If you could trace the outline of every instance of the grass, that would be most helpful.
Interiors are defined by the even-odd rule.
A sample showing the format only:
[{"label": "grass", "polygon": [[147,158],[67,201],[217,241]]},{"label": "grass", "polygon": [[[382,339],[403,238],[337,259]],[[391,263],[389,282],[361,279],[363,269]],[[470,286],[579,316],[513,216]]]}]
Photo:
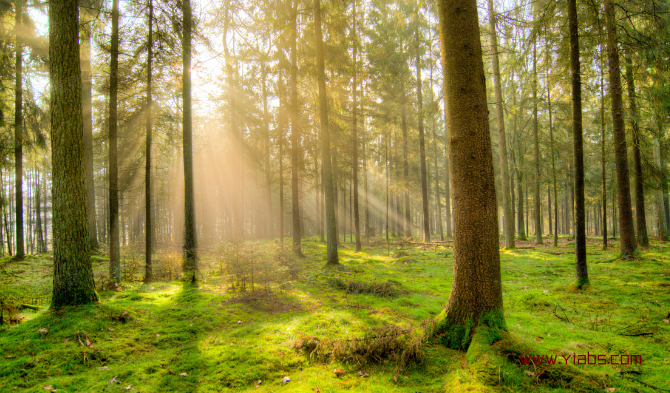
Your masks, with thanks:
[{"label": "grass", "polygon": [[[0,327],[0,392],[45,392],[44,386],[60,392],[342,392],[451,392],[456,391],[537,392],[647,392],[670,391],[670,244],[656,242],[640,252],[640,258],[631,262],[619,260],[616,246],[605,252],[594,238],[588,244],[590,285],[586,290],[574,290],[574,246],[563,240],[557,249],[549,245],[501,251],[504,311],[509,333],[493,344],[482,332],[466,352],[449,349],[429,340],[423,344],[423,362],[398,372],[392,358],[380,359],[380,363],[361,365],[309,357],[295,345],[307,336],[325,340],[351,340],[393,325],[403,329],[418,329],[424,320],[437,316],[444,307],[451,288],[453,253],[447,244],[380,244],[358,252],[344,248],[340,253],[345,269],[324,269],[325,245],[310,237],[303,242],[304,257],[297,279],[274,287],[271,294],[233,292],[213,262],[207,263],[198,288],[178,282],[158,282],[147,285],[131,280],[123,282],[121,291],[100,291],[102,303],[53,312],[44,303],[38,311],[24,310],[22,324]],[[31,298],[42,302],[51,290],[52,261],[50,255],[38,255],[19,262],[0,258],[0,296]],[[521,365],[521,355],[588,355],[642,355],[643,365]],[[92,262],[98,279],[107,269],[107,259],[97,255]],[[346,371],[338,378],[333,369]]]}]

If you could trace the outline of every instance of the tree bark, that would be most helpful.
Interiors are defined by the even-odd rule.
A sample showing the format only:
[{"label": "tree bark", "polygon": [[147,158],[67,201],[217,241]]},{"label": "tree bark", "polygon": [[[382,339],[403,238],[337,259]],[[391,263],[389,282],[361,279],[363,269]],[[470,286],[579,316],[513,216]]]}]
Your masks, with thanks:
[{"label": "tree bark", "polygon": [[426,161],[426,152],[425,145],[424,124],[423,101],[422,88],[421,67],[420,44],[420,38],[418,14],[417,9],[417,24],[415,32],[416,48],[415,58],[417,85],[417,101],[418,123],[420,154],[421,185],[422,197],[423,229],[423,242],[430,242],[430,238],[431,234],[430,229],[429,203],[428,194],[428,187]]},{"label": "tree bark", "polygon": [[[476,323],[483,322],[494,328],[505,329],[502,298],[496,198],[492,151],[489,128],[485,81],[476,0],[438,0],[438,8],[443,61],[448,122],[450,127],[449,146],[453,187],[455,232],[454,239],[454,270],[452,290],[444,312],[444,321],[451,326],[463,327],[468,321]],[[470,339],[466,335],[461,342],[452,344],[461,345]]]},{"label": "tree bark", "polygon": [[87,209],[83,133],[83,115],[81,109],[81,83],[78,12],[77,0],[52,0],[49,7],[49,40],[51,103],[51,140],[52,160],[54,259],[54,269],[52,303],[52,308],[91,303],[98,301],[91,264],[88,238]]},{"label": "tree bark", "polygon": [[[601,106],[600,110],[601,132],[600,147],[601,145],[601,174],[602,212],[602,223],[603,249],[606,250],[608,246],[607,241],[607,198],[606,175],[606,166],[605,143],[605,113],[604,78],[604,67],[600,66],[600,81],[601,95],[600,100]],[[602,54],[602,43],[600,46],[600,51]]]},{"label": "tree bark", "polygon": [[659,188],[655,193],[656,201],[657,218],[658,236],[662,239],[667,241],[670,236],[666,220],[663,192],[663,185],[667,182],[665,173],[663,172],[662,159],[660,140],[662,136],[662,126],[658,115],[656,115],[657,130],[653,134],[654,160],[654,165],[659,171],[660,175]]},{"label": "tree bark", "polygon": [[328,120],[327,94],[325,80],[325,65],[323,45],[323,37],[321,25],[321,13],[320,0],[313,0],[314,12],[315,35],[317,68],[317,79],[319,95],[319,110],[321,131],[322,153],[325,186],[326,212],[327,244],[327,266],[339,265],[337,246],[337,236],[335,224],[335,209],[333,195],[334,190],[333,185],[333,176],[331,164],[330,135]]},{"label": "tree bark", "polygon": [[149,24],[148,39],[147,68],[147,88],[146,129],[145,164],[145,276],[144,281],[149,282],[153,280],[152,258],[153,244],[153,235],[154,233],[152,215],[153,217],[151,198],[152,198],[151,177],[151,158],[152,136],[152,74],[153,40],[153,0],[148,0],[148,26]]},{"label": "tree bark", "polygon": [[299,201],[299,148],[298,102],[297,81],[297,74],[298,70],[297,63],[297,4],[298,0],[293,0],[291,12],[291,47],[290,92],[291,147],[291,170],[292,174],[291,178],[292,214],[292,224],[293,252],[298,255],[302,255],[301,246],[300,216]]},{"label": "tree bark", "polygon": [[572,120],[575,178],[574,184],[575,188],[575,248],[577,285],[578,289],[589,284],[587,267],[586,246],[584,175],[583,144],[582,115],[581,89],[578,26],[576,0],[568,0],[568,10],[570,42],[570,54],[572,94]]},{"label": "tree bark", "polygon": [[634,168],[635,190],[636,216],[637,232],[637,241],[640,246],[649,246],[649,241],[647,232],[644,196],[644,177],[642,169],[640,142],[640,131],[638,121],[638,114],[632,64],[631,55],[629,52],[625,57],[625,72],[627,84],[627,90],[629,102],[629,117],[631,125],[633,140],[633,156]]},{"label": "tree bark", "polygon": [[183,134],[184,185],[185,189],[184,252],[183,272],[191,283],[196,283],[198,266],[197,261],[197,241],[196,234],[194,190],[193,167],[192,122],[191,72],[191,50],[192,28],[192,12],[190,0],[182,0],[183,26],[182,46],[183,50],[182,56],[183,66],[182,76],[183,94],[183,117],[182,122]]},{"label": "tree bark", "polygon": [[542,231],[543,231],[541,213],[540,188],[540,164],[539,141],[539,131],[537,115],[538,115],[537,100],[537,62],[536,43],[537,39],[535,37],[533,44],[533,132],[534,154],[534,214],[535,244],[543,244]]},{"label": "tree bark", "polygon": [[15,215],[16,225],[16,258],[21,259],[25,256],[24,245],[23,199],[23,126],[24,122],[23,117],[23,86],[22,82],[23,74],[23,45],[21,36],[23,21],[23,0],[17,0],[15,14],[16,55],[15,62],[15,115],[14,119],[15,133],[14,157],[15,157]]},{"label": "tree bark", "polygon": [[622,95],[622,90],[620,76],[619,54],[617,36],[615,24],[615,13],[613,0],[605,0],[605,8],[608,44],[607,43],[608,55],[609,80],[613,122],[614,147],[617,181],[619,220],[620,244],[620,251],[625,259],[630,259],[634,257],[637,245],[635,237],[630,194],[629,171],[628,166],[627,147],[623,114]]},{"label": "tree bark", "polygon": [[111,279],[117,282],[121,282],[120,250],[119,237],[119,211],[118,188],[118,155],[117,151],[118,125],[117,105],[118,87],[118,64],[119,42],[118,34],[119,14],[119,7],[118,0],[113,0],[112,19],[111,51],[110,70],[110,92],[109,115],[109,208],[110,226],[109,247],[110,259],[109,274]]},{"label": "tree bark", "polygon": [[353,37],[353,82],[352,86],[353,90],[352,131],[352,145],[353,155],[352,153],[353,169],[352,179],[353,187],[353,213],[356,251],[362,251],[360,232],[359,211],[358,190],[358,169],[359,165],[358,150],[358,128],[357,112],[358,108],[357,95],[357,55],[356,26],[356,0],[353,1],[353,19],[352,23]]},{"label": "tree bark", "polygon": [[404,200],[405,210],[404,227],[403,229],[405,237],[412,238],[412,230],[410,209],[409,186],[409,172],[408,149],[408,135],[406,113],[406,97],[403,92],[403,100],[401,112],[402,139],[403,157],[403,164]]}]

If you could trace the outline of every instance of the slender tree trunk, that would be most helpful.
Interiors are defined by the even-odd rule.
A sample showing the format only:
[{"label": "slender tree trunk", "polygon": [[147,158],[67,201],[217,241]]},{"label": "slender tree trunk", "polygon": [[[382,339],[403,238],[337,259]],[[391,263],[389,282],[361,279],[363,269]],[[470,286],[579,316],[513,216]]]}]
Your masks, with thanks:
[{"label": "slender tree trunk", "polygon": [[630,194],[629,171],[628,166],[627,147],[623,114],[622,91],[620,76],[619,54],[615,21],[615,13],[613,0],[605,0],[606,26],[607,24],[609,76],[611,94],[615,156],[618,190],[618,202],[620,234],[620,250],[626,260],[634,257],[637,245],[635,237]]},{"label": "slender tree trunk", "polygon": [[112,19],[110,86],[109,121],[109,190],[110,232],[109,241],[110,265],[109,269],[110,279],[120,282],[121,278],[119,231],[119,210],[118,187],[118,164],[117,141],[118,124],[117,109],[118,81],[118,64],[119,42],[118,34],[119,14],[119,0],[113,0]]},{"label": "slender tree trunk", "polygon": [[[451,204],[452,198],[451,194],[450,165],[448,142],[449,137],[448,134],[448,123],[445,122],[445,169],[444,167],[445,175],[445,206],[446,236],[448,239],[452,238],[452,217]],[[445,100],[444,98],[446,108],[446,97]]]},{"label": "slender tree trunk", "polygon": [[353,118],[352,131],[352,159],[353,163],[352,167],[353,201],[353,213],[356,251],[362,251],[360,235],[359,210],[358,191],[358,169],[359,165],[358,150],[358,146],[357,111],[358,107],[357,98],[357,56],[356,27],[356,0],[353,1],[353,19],[352,24],[353,34],[353,82],[352,86],[353,90],[353,107],[352,114]]},{"label": "slender tree trunk", "polygon": [[649,242],[646,225],[646,219],[644,197],[644,178],[642,168],[640,142],[640,131],[638,123],[638,114],[632,64],[631,55],[629,52],[625,57],[625,72],[627,84],[627,90],[630,108],[630,112],[629,116],[632,130],[633,142],[633,151],[635,190],[636,213],[637,235],[637,240],[640,246],[648,246]]},{"label": "slender tree trunk", "polygon": [[88,241],[87,204],[85,184],[85,155],[83,139],[83,115],[81,109],[81,81],[79,40],[78,4],[76,0],[52,0],[49,7],[49,42],[51,101],[51,133],[53,199],[54,269],[52,303],[53,308],[90,303],[98,301],[90,257],[90,246]]},{"label": "slender tree trunk", "polygon": [[408,134],[406,114],[406,97],[404,94],[401,112],[402,132],[403,163],[404,201],[405,209],[404,230],[404,235],[410,238],[412,237],[409,190],[409,172],[408,149]]},{"label": "slender tree trunk", "polygon": [[[454,243],[454,275],[451,293],[444,314],[445,321],[452,326],[460,326],[458,336],[463,335],[464,325],[470,321],[480,321],[495,329],[506,329],[503,312],[495,184],[491,143],[489,129],[485,82],[476,1],[472,0],[438,0],[438,12],[440,19],[440,31],[445,78],[445,92],[450,130],[449,140],[454,201],[455,230]],[[469,336],[459,337],[451,346],[460,346],[469,341]]]},{"label": "slender tree trunk", "polygon": [[291,12],[291,22],[292,26],[291,35],[291,66],[290,73],[291,77],[290,82],[290,109],[291,131],[291,170],[292,174],[291,178],[292,210],[292,224],[293,250],[295,254],[302,255],[301,246],[300,216],[299,201],[299,156],[300,148],[299,144],[298,105],[297,78],[298,67],[297,62],[297,4],[298,0],[293,0]]},{"label": "slender tree trunk", "polygon": [[553,123],[551,101],[551,91],[549,79],[549,67],[547,62],[547,97],[548,111],[549,123],[550,143],[551,151],[552,173],[552,179],[554,202],[554,224],[553,243],[554,247],[558,247],[558,224],[559,220],[558,211],[558,204],[559,206],[557,191],[557,180],[555,158],[555,149],[553,127]]},{"label": "slender tree trunk", "polygon": [[183,271],[191,283],[196,283],[198,266],[197,261],[197,245],[195,215],[194,184],[193,173],[192,116],[191,77],[191,58],[192,12],[190,0],[182,0],[183,24],[182,34],[183,64],[182,84],[183,88],[183,150],[185,197],[184,244],[185,259],[183,265]]},{"label": "slender tree trunk", "polygon": [[428,191],[426,161],[426,155],[424,131],[424,120],[423,105],[422,86],[421,69],[420,42],[420,36],[418,24],[418,14],[417,16],[417,26],[415,31],[416,49],[415,57],[416,65],[417,91],[418,123],[420,156],[422,203],[423,223],[423,242],[430,242],[430,225]]},{"label": "slender tree trunk", "polygon": [[[664,240],[668,240],[670,233],[669,233],[665,215],[665,210],[663,194],[663,187],[659,185],[659,189],[655,192],[656,202],[657,218],[658,236]],[[660,140],[662,136],[662,126],[658,115],[656,115],[657,130],[653,134],[654,162],[655,167],[658,168],[660,175],[660,185],[665,184],[666,182],[665,174],[662,170],[662,164]]]},{"label": "slender tree trunk", "polygon": [[152,77],[153,43],[153,0],[148,0],[148,23],[149,27],[148,36],[147,69],[147,94],[146,125],[145,180],[145,276],[144,281],[149,282],[153,280],[152,258],[153,244],[153,237],[154,231],[153,226],[151,197],[152,199],[151,174],[151,158],[152,136]]},{"label": "slender tree trunk", "polygon": [[327,94],[325,80],[325,65],[323,45],[323,38],[321,24],[321,13],[320,0],[314,0],[314,15],[317,70],[317,79],[319,94],[319,108],[321,132],[322,151],[322,155],[324,170],[326,208],[327,244],[327,266],[339,265],[337,246],[337,236],[335,224],[335,209],[333,197],[333,176],[331,164],[330,135],[328,120],[328,111]]},{"label": "slender tree trunk", "polygon": [[500,161],[502,192],[503,200],[504,222],[503,228],[505,239],[505,247],[509,249],[515,248],[514,229],[512,206],[510,199],[510,189],[507,153],[507,147],[505,131],[503,101],[499,60],[496,24],[496,16],[494,8],[493,0],[488,0],[489,22],[489,29],[491,41],[493,68],[493,76],[496,107],[496,123],[498,130],[499,153]]},{"label": "slender tree trunk", "polygon": [[[602,199],[602,225],[603,249],[606,250],[608,246],[607,241],[607,198],[606,175],[606,166],[605,143],[605,134],[606,130],[605,125],[605,113],[604,78],[604,71],[602,65],[600,68],[600,83],[601,93],[600,102],[601,106],[600,110],[601,120],[601,137],[600,141],[601,151],[601,175],[602,183],[601,187]],[[600,51],[602,54],[602,43],[600,46]]]},{"label": "slender tree trunk", "polygon": [[577,287],[580,288],[589,284],[587,268],[586,245],[584,179],[582,113],[580,63],[579,55],[578,26],[576,0],[568,0],[568,9],[570,44],[570,54],[572,82],[572,119],[575,177],[575,247]]},{"label": "slender tree trunk", "polygon": [[367,161],[367,151],[365,141],[363,143],[363,152],[364,156],[363,160],[364,176],[365,198],[365,230],[366,244],[370,244],[370,230],[371,226],[370,223],[369,200],[368,178]]},{"label": "slender tree trunk", "polygon": [[534,153],[534,219],[535,240],[536,244],[543,244],[542,234],[543,230],[542,226],[540,192],[540,164],[539,141],[539,130],[537,117],[538,113],[537,104],[537,61],[536,44],[537,39],[535,37],[533,44],[533,131]]},{"label": "slender tree trunk", "polygon": [[267,210],[266,212],[268,219],[267,224],[263,225],[260,224],[266,237],[270,237],[274,226],[274,220],[272,204],[272,176],[270,160],[270,145],[271,145],[268,107],[267,80],[267,74],[266,63],[264,60],[261,64],[262,84],[263,108],[263,119],[264,135],[265,139],[264,143],[265,153],[265,163],[264,167],[265,171],[265,187],[266,197],[265,205]]},{"label": "slender tree trunk", "polygon": [[[278,133],[279,147],[279,232],[280,244],[283,245],[284,241],[284,198],[283,159],[283,121],[282,123],[282,127],[279,127]],[[280,93],[280,107],[282,106],[281,99],[283,95]]]},{"label": "slender tree trunk", "polygon": [[16,0],[15,25],[16,40],[15,85],[15,116],[14,120],[15,132],[15,144],[14,148],[15,158],[15,209],[16,231],[16,258],[21,259],[25,256],[24,244],[23,202],[23,124],[23,86],[22,82],[23,76],[23,45],[22,41],[23,9],[23,0]]}]

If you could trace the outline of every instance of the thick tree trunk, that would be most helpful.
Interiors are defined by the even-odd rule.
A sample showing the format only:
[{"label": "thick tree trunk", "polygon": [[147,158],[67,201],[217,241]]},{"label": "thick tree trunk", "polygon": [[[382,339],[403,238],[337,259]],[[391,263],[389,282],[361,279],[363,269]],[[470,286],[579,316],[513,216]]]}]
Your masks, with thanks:
[{"label": "thick tree trunk", "polygon": [[331,164],[330,135],[328,120],[328,111],[327,94],[325,80],[325,65],[323,45],[323,38],[321,24],[321,13],[320,0],[314,0],[314,15],[317,70],[317,79],[319,94],[319,108],[321,132],[322,154],[324,173],[326,208],[327,246],[327,266],[339,265],[337,246],[337,236],[335,224],[335,209],[333,197],[333,176]]},{"label": "thick tree trunk", "polygon": [[119,9],[118,0],[113,0],[112,19],[111,53],[110,70],[110,92],[109,115],[109,208],[110,226],[109,247],[110,259],[109,274],[111,279],[117,282],[121,282],[120,250],[119,237],[119,210],[118,187],[118,163],[117,142],[118,124],[117,107],[118,85],[118,65],[119,43],[118,33],[119,15]]},{"label": "thick tree trunk", "polygon": [[660,176],[659,189],[655,192],[656,202],[657,220],[658,236],[662,239],[667,241],[670,236],[666,220],[665,210],[662,185],[666,183],[665,173],[662,172],[662,156],[660,143],[660,139],[662,136],[662,127],[657,115],[656,114],[657,130],[653,134],[654,162],[654,166],[659,170]]},{"label": "thick tree trunk", "polygon": [[628,166],[627,147],[623,114],[622,91],[620,76],[619,54],[615,21],[615,13],[613,0],[605,0],[605,8],[608,44],[607,46],[608,52],[609,80],[612,109],[615,159],[617,176],[620,243],[620,249],[624,258],[629,259],[634,257],[637,245],[635,237],[630,194],[629,171]]},{"label": "thick tree trunk", "polygon": [[184,188],[185,186],[184,253],[183,271],[192,284],[197,281],[197,245],[195,215],[194,184],[193,173],[192,116],[191,77],[191,58],[192,12],[190,0],[182,0],[183,24],[182,53],[183,69],[182,79],[183,91],[183,117],[182,121],[183,135]]},{"label": "thick tree trunk", "polygon": [[444,86],[447,103],[452,180],[453,184],[455,233],[454,240],[454,272],[452,289],[444,314],[444,322],[462,336],[456,342],[450,341],[451,346],[461,346],[469,340],[463,325],[473,321],[483,322],[494,328],[505,329],[502,298],[496,198],[492,151],[489,128],[484,71],[477,13],[477,3],[473,0],[438,0],[440,31],[445,78]]},{"label": "thick tree trunk", "polygon": [[146,124],[145,168],[145,276],[144,281],[149,282],[153,280],[152,257],[154,232],[153,225],[153,216],[151,198],[152,198],[151,177],[151,158],[152,136],[152,74],[153,40],[153,0],[148,0],[148,9],[149,13],[148,18],[149,29],[148,34],[147,71],[147,93]]},{"label": "thick tree trunk", "polygon": [[572,92],[572,120],[575,178],[575,248],[577,288],[589,284],[587,268],[586,245],[584,179],[583,142],[582,119],[581,85],[578,32],[578,26],[576,0],[568,0],[568,10],[570,42],[570,53]]},{"label": "thick tree trunk", "polygon": [[627,84],[627,90],[629,102],[629,117],[631,125],[633,140],[633,153],[635,188],[636,218],[637,230],[637,241],[640,246],[648,246],[649,242],[646,225],[646,219],[644,197],[644,178],[642,168],[640,142],[640,131],[638,121],[638,114],[632,64],[630,53],[625,56],[625,72]]},{"label": "thick tree trunk", "polygon": [[83,133],[83,117],[81,109],[81,82],[79,41],[78,0],[52,0],[49,7],[49,41],[51,101],[51,132],[53,202],[54,266],[52,308],[89,303],[98,301],[91,264],[88,238],[87,209]]}]

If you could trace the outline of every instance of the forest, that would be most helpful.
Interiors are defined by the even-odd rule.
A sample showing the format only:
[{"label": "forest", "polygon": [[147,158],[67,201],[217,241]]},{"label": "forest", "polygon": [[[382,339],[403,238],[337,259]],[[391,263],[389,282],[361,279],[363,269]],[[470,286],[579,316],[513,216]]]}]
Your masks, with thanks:
[{"label": "forest", "polygon": [[0,392],[601,392],[670,392],[670,83],[670,0],[227,0],[0,0]]}]

